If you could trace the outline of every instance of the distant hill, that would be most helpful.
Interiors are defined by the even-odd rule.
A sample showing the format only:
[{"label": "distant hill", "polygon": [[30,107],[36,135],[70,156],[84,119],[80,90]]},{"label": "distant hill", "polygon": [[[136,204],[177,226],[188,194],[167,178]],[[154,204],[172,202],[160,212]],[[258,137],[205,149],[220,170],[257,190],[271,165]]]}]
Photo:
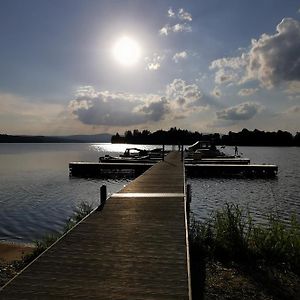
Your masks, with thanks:
[{"label": "distant hill", "polygon": [[14,135],[0,134],[0,143],[91,143],[110,142],[111,140],[111,135],[109,134],[103,133],[105,134],[87,135],[82,135],[60,136],[36,136],[18,135]]},{"label": "distant hill", "polygon": [[111,142],[111,138],[112,136],[111,134],[103,133],[105,134],[87,135],[74,135],[61,137],[67,140],[74,140],[82,142],[90,143],[95,142]]}]

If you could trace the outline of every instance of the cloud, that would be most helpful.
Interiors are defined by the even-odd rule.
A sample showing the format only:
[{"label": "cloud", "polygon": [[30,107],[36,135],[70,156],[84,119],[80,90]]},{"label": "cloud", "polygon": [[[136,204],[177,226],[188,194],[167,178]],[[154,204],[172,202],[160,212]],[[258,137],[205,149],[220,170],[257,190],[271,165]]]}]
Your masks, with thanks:
[{"label": "cloud", "polygon": [[285,113],[290,114],[299,114],[300,112],[300,106],[298,105],[294,105],[296,106],[293,106],[289,108],[285,111]]},{"label": "cloud", "polygon": [[184,60],[187,59],[188,55],[186,51],[182,51],[182,52],[175,53],[175,54],[172,59],[176,62],[174,63],[178,63],[180,60]]},{"label": "cloud", "polygon": [[190,32],[192,31],[192,27],[188,24],[184,23],[177,23],[179,24],[175,24],[172,28],[173,32]]},{"label": "cloud", "polygon": [[215,60],[212,62],[209,68],[212,70],[217,69],[228,68],[236,70],[244,66],[246,66],[245,55],[244,55],[240,57],[235,57],[223,58]]},{"label": "cloud", "polygon": [[161,35],[165,35],[165,36],[169,35],[170,32],[172,32],[172,27],[169,27],[171,26],[167,24],[159,30],[159,34]]},{"label": "cloud", "polygon": [[291,95],[300,95],[300,81],[292,81],[288,83],[287,88],[285,92]]},{"label": "cloud", "polygon": [[222,94],[219,88],[217,87],[215,87],[211,93],[212,96],[218,98],[220,98]]},{"label": "cloud", "polygon": [[248,120],[252,118],[257,114],[262,111],[263,107],[263,106],[258,103],[254,102],[245,102],[238,105],[223,109],[224,110],[218,111],[216,113],[218,119],[237,121],[242,120]]},{"label": "cloud", "polygon": [[243,88],[245,89],[241,89],[238,93],[238,95],[243,96],[248,96],[252,95],[258,91],[260,89],[256,88]]},{"label": "cloud", "polygon": [[169,104],[165,97],[162,98],[156,101],[154,101],[148,104],[141,106],[138,110],[150,116],[151,121],[159,121],[163,119],[166,114],[170,112],[168,105]]},{"label": "cloud", "polygon": [[17,134],[52,134],[59,128],[64,128],[67,121],[68,115],[63,104],[55,103],[35,102],[31,102],[30,99],[17,95],[5,93],[0,93],[0,126],[2,133]]},{"label": "cloud", "polygon": [[72,113],[83,123],[89,125],[127,126],[140,124],[153,121],[158,121],[164,118],[164,114],[169,110],[164,106],[168,105],[166,101],[161,100],[159,96],[155,95],[136,95],[125,93],[116,93],[105,91],[101,91],[99,92],[95,91],[93,87],[85,87],[80,89],[75,98],[69,103],[69,107]]},{"label": "cloud", "polygon": [[224,58],[218,59],[213,61],[210,66],[210,70],[216,70],[215,77],[215,83],[219,84],[223,84],[236,83],[240,81],[245,72],[244,68],[246,67],[247,63],[246,57],[248,57],[244,54],[240,57],[234,57]]},{"label": "cloud", "polygon": [[167,24],[162,27],[159,31],[159,34],[163,36],[167,36],[171,33],[187,32],[191,32],[192,31],[192,27],[188,23],[192,21],[192,14],[186,11],[182,8],[178,9],[177,14],[172,8],[168,8],[167,14],[169,18],[174,20],[173,24]]},{"label": "cloud", "polygon": [[[237,84],[244,83],[250,80],[258,80],[263,87],[271,88],[287,82],[300,81],[300,22],[291,18],[285,18],[276,27],[276,33],[272,35],[266,34],[262,34],[259,39],[253,39],[248,51],[243,53],[240,57],[223,58],[213,61],[210,66],[210,70],[216,70],[216,74],[215,81],[218,83],[231,81]],[[222,77],[217,77],[218,72],[222,72]],[[219,78],[228,78],[224,81]],[[236,75],[232,76],[233,71]]]},{"label": "cloud", "polygon": [[180,20],[185,21],[191,22],[192,21],[192,17],[191,13],[190,13],[186,11],[182,8],[178,9],[177,13],[171,8],[169,8],[167,13],[169,18],[175,18]]},{"label": "cloud", "polygon": [[169,8],[168,11],[168,17],[172,18],[175,17],[176,17],[176,15],[172,8]]},{"label": "cloud", "polygon": [[237,73],[232,71],[233,70],[220,69],[216,72],[215,77],[215,83],[220,84],[228,84],[232,82],[236,82],[238,79],[239,78]]},{"label": "cloud", "polygon": [[122,126],[126,126],[157,122],[164,120],[173,120],[177,118],[182,118],[195,111],[199,111],[205,108],[207,105],[205,101],[201,102],[203,95],[198,86],[194,84],[187,84],[183,79],[176,79],[166,86],[165,94],[161,95],[153,94],[146,94],[142,95],[119,92],[101,91],[96,91],[92,86],[85,86],[78,89],[74,100],[70,101],[69,105],[69,109],[74,116],[82,123],[88,125]]},{"label": "cloud", "polygon": [[159,69],[161,67],[161,63],[164,59],[165,58],[164,55],[160,55],[157,53],[153,53],[152,57],[146,57],[145,59],[146,65],[146,69],[151,71],[155,71]]},{"label": "cloud", "polygon": [[278,84],[283,81],[287,81],[300,80],[300,22],[291,18],[284,18],[277,26],[277,33],[273,35],[264,34],[257,40],[252,40],[252,46],[249,52],[249,63],[247,67],[247,78],[258,78],[264,86],[271,87]]},{"label": "cloud", "polygon": [[201,99],[203,95],[199,88],[196,84],[187,84],[184,80],[180,79],[174,79],[173,82],[166,86],[166,98],[173,102],[177,103],[181,108],[195,106],[199,106],[200,102]]},{"label": "cloud", "polygon": [[191,22],[192,20],[192,15],[188,12],[186,11],[182,8],[181,7],[178,11],[178,14],[177,15],[180,20],[188,21]]},{"label": "cloud", "polygon": [[186,32],[190,32],[192,31],[192,27],[188,24],[184,23],[178,23],[172,26],[171,26],[168,24],[167,24],[159,30],[159,34],[162,35],[168,36],[171,33]]}]

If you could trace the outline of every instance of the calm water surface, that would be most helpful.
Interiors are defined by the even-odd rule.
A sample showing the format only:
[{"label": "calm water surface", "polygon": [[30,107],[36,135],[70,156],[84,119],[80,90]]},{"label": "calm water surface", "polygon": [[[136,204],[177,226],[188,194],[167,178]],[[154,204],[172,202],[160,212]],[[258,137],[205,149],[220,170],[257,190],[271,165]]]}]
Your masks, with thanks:
[{"label": "calm water surface", "polygon": [[[129,179],[89,179],[69,178],[68,165],[69,161],[97,161],[98,157],[108,153],[115,155],[122,153],[129,145],[93,144],[0,144],[0,241],[29,242],[42,237],[47,233],[54,232],[60,232],[76,207],[83,201],[92,204],[95,208],[99,203],[99,189],[102,184],[106,184],[110,193],[116,192],[130,181]],[[300,148],[240,147],[240,151],[254,163],[274,163],[279,165],[278,179],[233,179],[211,178],[187,178],[192,187],[193,196],[191,208],[197,219],[207,218],[212,210],[228,202],[238,203],[242,207],[249,208],[258,222],[264,222],[269,212],[274,212],[288,220],[290,213],[295,213],[299,220],[300,212],[300,152]],[[232,154],[234,150],[230,147],[224,150]],[[153,147],[135,145],[136,147],[149,149]]]}]

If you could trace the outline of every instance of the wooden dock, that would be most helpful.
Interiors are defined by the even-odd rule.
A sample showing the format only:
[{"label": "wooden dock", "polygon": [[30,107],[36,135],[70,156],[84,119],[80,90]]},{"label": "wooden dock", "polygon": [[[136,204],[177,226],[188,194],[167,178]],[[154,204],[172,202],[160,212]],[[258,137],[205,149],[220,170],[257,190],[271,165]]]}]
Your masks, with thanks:
[{"label": "wooden dock", "polygon": [[156,299],[191,299],[188,240],[185,189],[184,167],[179,153],[171,152],[164,161],[158,163],[116,194],[112,195],[106,202],[102,210],[96,210],[65,235],[4,287],[0,292],[0,299]]}]

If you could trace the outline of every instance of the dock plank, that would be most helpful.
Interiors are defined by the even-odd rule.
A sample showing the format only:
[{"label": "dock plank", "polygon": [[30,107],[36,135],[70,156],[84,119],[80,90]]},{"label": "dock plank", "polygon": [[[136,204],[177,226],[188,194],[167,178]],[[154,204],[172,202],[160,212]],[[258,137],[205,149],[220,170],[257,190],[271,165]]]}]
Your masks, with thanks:
[{"label": "dock plank", "polygon": [[[157,164],[120,191],[120,195],[112,196],[106,203],[102,211],[95,211],[82,222],[67,234],[6,286],[0,293],[0,299],[59,299],[63,298],[72,299],[189,299],[190,295],[188,253],[184,190],[184,175],[183,166],[178,153],[170,153],[165,161]],[[166,197],[150,196],[154,193],[168,193]],[[132,193],[128,198],[125,193]]]}]

